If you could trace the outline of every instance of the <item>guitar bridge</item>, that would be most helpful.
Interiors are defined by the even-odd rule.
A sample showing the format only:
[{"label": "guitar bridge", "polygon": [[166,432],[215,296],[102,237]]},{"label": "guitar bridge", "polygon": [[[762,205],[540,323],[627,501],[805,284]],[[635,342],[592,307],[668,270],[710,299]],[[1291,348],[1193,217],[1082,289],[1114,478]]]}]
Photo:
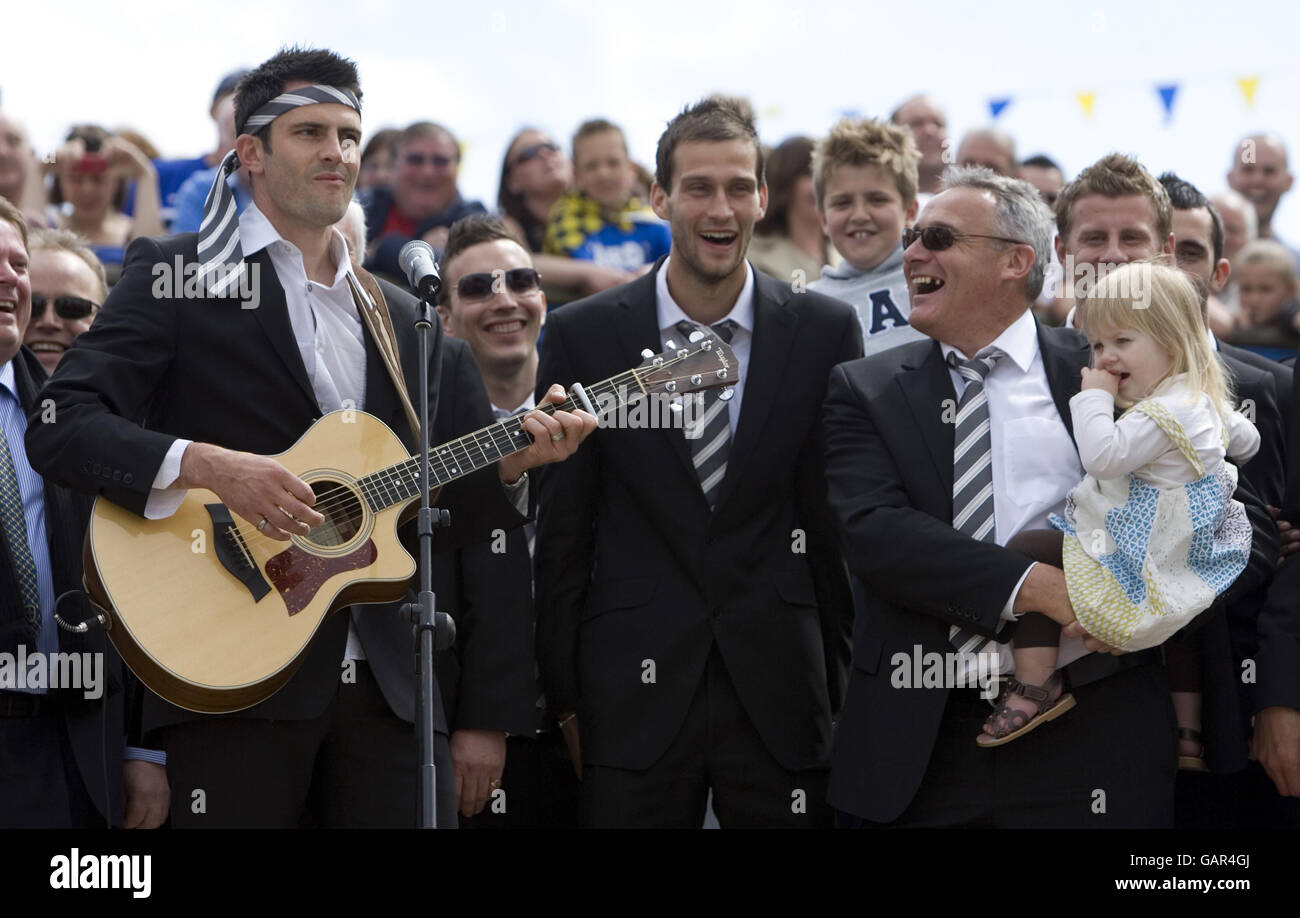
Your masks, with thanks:
[{"label": "guitar bridge", "polygon": [[254,600],[258,601],[270,592],[271,588],[254,562],[245,542],[228,508],[222,503],[204,505],[213,522],[213,537],[211,541],[217,556],[224,568],[248,589]]}]

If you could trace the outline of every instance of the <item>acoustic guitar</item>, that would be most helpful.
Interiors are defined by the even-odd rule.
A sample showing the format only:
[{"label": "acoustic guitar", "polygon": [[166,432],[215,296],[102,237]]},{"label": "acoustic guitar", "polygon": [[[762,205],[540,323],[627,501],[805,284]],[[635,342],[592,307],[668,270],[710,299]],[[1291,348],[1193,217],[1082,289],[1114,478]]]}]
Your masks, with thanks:
[{"label": "acoustic guitar", "polygon": [[[264,536],[249,522],[232,514],[212,491],[191,489],[179,509],[167,519],[146,520],[100,497],[94,507],[85,545],[86,590],[107,619],[108,634],[121,656],[145,685],[172,703],[199,713],[225,713],[244,709],[268,698],[291,678],[328,615],[352,604],[392,602],[406,596],[416,565],[397,537],[397,526],[418,511],[420,463],[382,421],[360,410],[340,410],[324,415],[288,450],[273,457],[312,487],[323,524],[286,542]],[[640,366],[589,387],[574,386],[560,409],[587,408],[605,425],[612,417],[635,418],[639,400],[643,417],[647,405],[668,406],[664,418],[685,418],[695,392],[737,384],[735,356],[721,340],[696,331],[688,345],[656,355],[647,350]],[[430,450],[431,487],[440,487],[528,447],[532,440],[517,414]]]}]

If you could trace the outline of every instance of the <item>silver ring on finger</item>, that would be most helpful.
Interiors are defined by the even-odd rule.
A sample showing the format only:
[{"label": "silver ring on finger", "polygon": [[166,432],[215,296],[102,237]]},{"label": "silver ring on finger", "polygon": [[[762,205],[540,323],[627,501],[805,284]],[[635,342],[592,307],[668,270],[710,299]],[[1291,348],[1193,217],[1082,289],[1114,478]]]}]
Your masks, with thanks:
[{"label": "silver ring on finger", "polygon": [[549,438],[556,443],[565,439],[565,434],[563,430],[558,433],[552,433]]},{"label": "silver ring on finger", "polygon": [[261,520],[256,527],[259,532],[263,530],[268,524],[269,521],[264,515]]}]

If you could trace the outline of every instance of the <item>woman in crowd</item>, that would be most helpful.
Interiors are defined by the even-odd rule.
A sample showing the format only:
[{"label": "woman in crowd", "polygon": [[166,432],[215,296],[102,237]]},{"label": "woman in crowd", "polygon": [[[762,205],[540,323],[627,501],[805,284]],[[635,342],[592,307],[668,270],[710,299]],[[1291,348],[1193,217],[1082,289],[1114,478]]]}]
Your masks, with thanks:
[{"label": "woman in crowd", "polygon": [[547,223],[553,206],[570,186],[572,179],[572,164],[561,146],[546,134],[534,128],[523,128],[510,141],[503,161],[499,186],[498,206],[504,222],[533,255],[534,266],[543,277],[551,308],[569,300],[599,292],[632,279],[630,275],[595,264],[562,256],[541,254]]},{"label": "woman in crowd", "polygon": [[814,143],[808,137],[797,136],[788,139],[770,152],[766,168],[769,193],[767,213],[755,226],[754,235],[747,255],[754,267],[774,277],[788,281],[792,279],[796,270],[802,270],[804,279],[820,278],[822,266],[829,263],[831,250],[817,210],[812,178],[811,160]]},{"label": "woman in crowd", "polygon": [[[50,220],[56,227],[73,231],[86,238],[97,256],[104,264],[112,284],[120,270],[126,247],[135,237],[162,235],[157,174],[151,161],[133,142],[92,125],[79,125],[74,127],[56,154],[50,204],[56,206]],[[131,181],[136,183],[134,215],[129,217],[121,211]]]}]

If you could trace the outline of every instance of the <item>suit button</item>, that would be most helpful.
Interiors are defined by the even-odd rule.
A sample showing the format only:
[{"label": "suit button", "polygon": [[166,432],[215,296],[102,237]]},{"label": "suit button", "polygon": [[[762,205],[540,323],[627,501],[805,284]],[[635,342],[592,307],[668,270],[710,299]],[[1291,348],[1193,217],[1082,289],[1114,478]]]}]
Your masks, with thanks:
[{"label": "suit button", "polygon": [[133,474],[128,472],[123,476],[122,481],[124,484],[129,485],[135,480]]}]

